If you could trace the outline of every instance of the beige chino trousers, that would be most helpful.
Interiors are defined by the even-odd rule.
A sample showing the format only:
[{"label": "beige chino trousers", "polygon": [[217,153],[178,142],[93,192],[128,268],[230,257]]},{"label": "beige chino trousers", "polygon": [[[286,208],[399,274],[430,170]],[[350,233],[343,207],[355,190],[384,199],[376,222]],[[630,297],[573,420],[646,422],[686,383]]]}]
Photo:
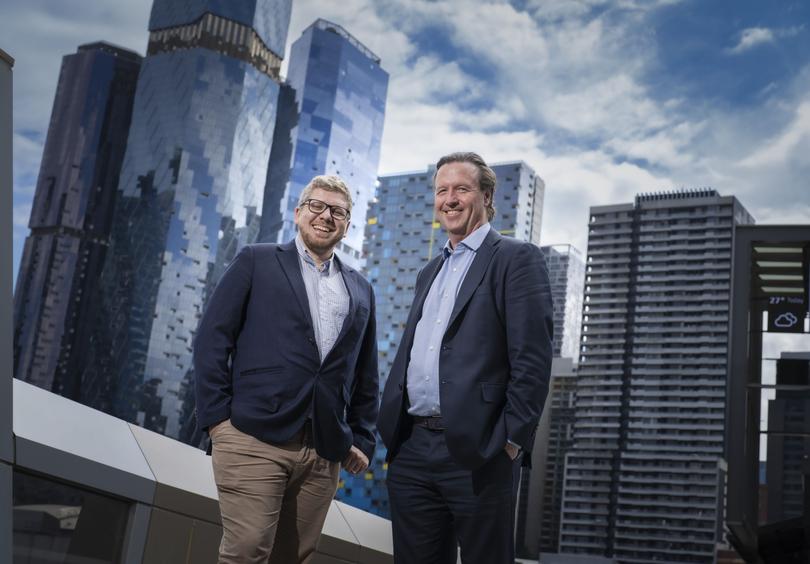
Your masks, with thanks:
[{"label": "beige chino trousers", "polygon": [[223,534],[220,546],[219,564],[285,564],[309,562],[313,556],[331,502],[336,492],[339,474],[339,463],[329,461],[318,456],[312,444],[312,436],[309,424],[290,442],[277,445],[268,444],[238,430],[228,420],[215,427],[213,435],[212,464],[218,492],[223,528]]}]

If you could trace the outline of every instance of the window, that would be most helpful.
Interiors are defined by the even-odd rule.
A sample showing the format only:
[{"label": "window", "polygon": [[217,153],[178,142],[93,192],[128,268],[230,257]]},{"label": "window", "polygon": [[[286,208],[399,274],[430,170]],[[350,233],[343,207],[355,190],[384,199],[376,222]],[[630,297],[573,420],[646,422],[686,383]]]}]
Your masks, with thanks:
[{"label": "window", "polygon": [[13,475],[13,552],[15,564],[31,564],[46,562],[116,564],[120,562],[129,511],[128,502],[21,472],[15,471]]}]

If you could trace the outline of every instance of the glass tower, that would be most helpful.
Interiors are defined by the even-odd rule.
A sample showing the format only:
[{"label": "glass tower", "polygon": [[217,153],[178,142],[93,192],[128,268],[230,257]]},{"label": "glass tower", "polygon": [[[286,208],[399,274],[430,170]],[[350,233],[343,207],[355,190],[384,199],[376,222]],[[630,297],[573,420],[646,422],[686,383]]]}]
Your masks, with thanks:
[{"label": "glass tower", "polygon": [[14,373],[17,378],[90,405],[101,407],[92,391],[81,386],[80,374],[87,351],[89,321],[112,226],[111,214],[131,119],[133,102],[141,57],[135,53],[101,42],[80,46],[75,54],[67,55],[63,59],[29,223],[31,231],[25,242],[14,300]]},{"label": "glass tower", "polygon": [[[381,389],[385,383],[400,341],[414,293],[417,272],[440,251],[448,238],[434,217],[432,179],[436,168],[430,167],[424,171],[400,173],[380,177],[376,200],[370,204],[367,221],[365,249],[367,274],[375,292],[377,309],[377,336]],[[497,176],[495,199],[496,214],[491,223],[500,233],[539,245],[545,184],[528,165],[521,161],[491,165]],[[387,468],[384,462],[385,448],[378,448],[374,461],[365,475],[357,477],[343,475],[337,499],[386,517],[390,517],[384,480]]]},{"label": "glass tower", "polygon": [[580,359],[577,382],[573,445],[567,454],[559,545],[562,553],[602,555],[620,562],[683,562],[713,564],[718,547],[722,545],[725,473],[724,442],[732,249],[736,225],[754,222],[736,198],[721,196],[713,189],[638,195],[633,203],[590,208],[590,215]]},{"label": "glass tower", "polygon": [[92,354],[87,363],[87,381],[111,381],[112,414],[175,438],[195,442],[193,408],[191,347],[194,333],[207,299],[229,261],[240,247],[257,239],[280,87],[278,77],[291,10],[291,0],[258,0],[238,2],[219,0],[155,0],[151,13],[149,45],[138,82],[131,127],[119,185],[110,250],[102,276]]},{"label": "glass tower", "polygon": [[289,139],[292,146],[275,145],[271,159],[261,236],[261,241],[284,242],[295,237],[294,211],[302,190],[316,174],[334,174],[343,178],[352,192],[353,204],[351,223],[347,235],[338,248],[341,258],[352,267],[362,269],[362,250],[367,206],[374,195],[383,126],[388,80],[388,73],[380,67],[380,59],[340,26],[319,18],[292,44],[287,81],[295,92],[295,105],[285,104],[280,105],[279,127],[290,127]]},{"label": "glass tower", "polygon": [[584,261],[580,251],[570,244],[545,246],[541,247],[546,259],[549,272],[554,308],[553,316],[554,326],[553,352],[555,357],[578,359],[585,271]]}]

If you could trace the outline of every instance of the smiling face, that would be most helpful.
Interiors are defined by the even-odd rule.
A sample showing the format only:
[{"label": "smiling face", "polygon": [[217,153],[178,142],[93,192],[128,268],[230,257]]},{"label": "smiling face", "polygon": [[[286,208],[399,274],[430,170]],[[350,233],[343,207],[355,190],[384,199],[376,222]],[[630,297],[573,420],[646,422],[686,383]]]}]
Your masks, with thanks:
[{"label": "smiling face", "polygon": [[[328,208],[319,214],[312,213],[306,204],[301,204],[295,211],[295,221],[305,246],[312,253],[321,261],[326,260],[331,256],[336,245],[345,235],[349,225],[349,220],[334,220]],[[349,210],[349,203],[341,193],[318,188],[314,188],[307,199],[319,200],[331,206],[339,206]]]},{"label": "smiling face", "polygon": [[478,177],[478,169],[470,162],[450,162],[438,169],[435,179],[434,204],[434,211],[442,226],[446,231],[453,247],[487,221],[487,214],[486,207],[492,195],[481,192]]}]

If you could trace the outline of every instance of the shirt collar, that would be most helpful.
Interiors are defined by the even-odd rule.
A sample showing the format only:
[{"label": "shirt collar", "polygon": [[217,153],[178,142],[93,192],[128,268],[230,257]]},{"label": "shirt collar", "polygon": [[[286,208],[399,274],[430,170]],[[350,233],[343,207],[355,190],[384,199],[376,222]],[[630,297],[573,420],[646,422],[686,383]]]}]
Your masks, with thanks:
[{"label": "shirt collar", "polygon": [[321,268],[318,268],[317,264],[304,244],[300,234],[300,233],[296,235],[295,240],[296,247],[299,255],[305,262],[316,268],[319,272],[327,274],[331,273],[331,268],[334,263],[336,267],[336,261],[334,261],[335,256],[334,251],[330,258],[322,262]]},{"label": "shirt collar", "polygon": [[[486,222],[480,226],[459,243],[456,248],[463,246],[472,251],[477,251],[481,245],[491,229],[490,223]],[[449,257],[453,252],[449,238],[443,249],[443,253],[445,258]]]}]

